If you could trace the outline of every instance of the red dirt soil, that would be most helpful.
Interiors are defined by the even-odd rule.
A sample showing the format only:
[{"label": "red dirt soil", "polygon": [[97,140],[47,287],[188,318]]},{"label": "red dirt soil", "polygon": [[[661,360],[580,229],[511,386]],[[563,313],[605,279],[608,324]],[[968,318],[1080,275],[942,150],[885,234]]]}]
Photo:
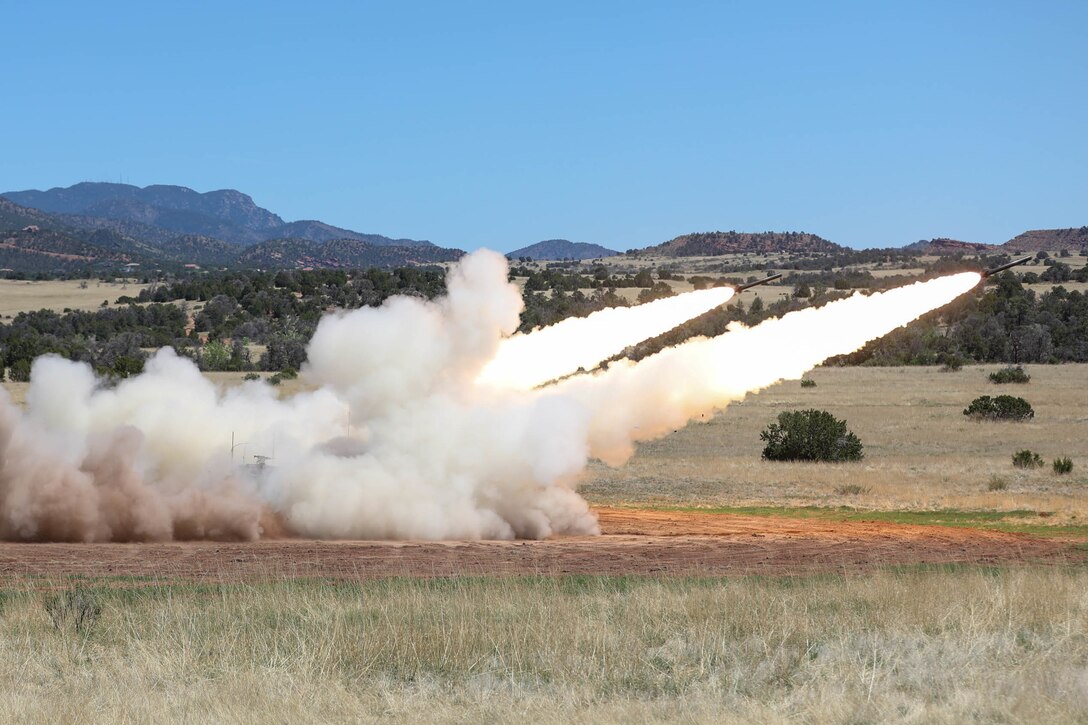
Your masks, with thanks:
[{"label": "red dirt soil", "polygon": [[934,563],[1006,564],[1085,562],[1088,556],[1071,541],[972,529],[865,522],[841,522],[689,512],[675,512],[598,508],[602,537],[558,537],[542,541],[392,542],[283,539],[243,543],[197,542],[138,544],[80,544],[0,543],[0,577],[47,576],[140,576],[157,580],[182,579],[237,581],[284,577],[355,579],[395,576],[415,577],[538,574],[734,575],[864,571],[879,565]]}]

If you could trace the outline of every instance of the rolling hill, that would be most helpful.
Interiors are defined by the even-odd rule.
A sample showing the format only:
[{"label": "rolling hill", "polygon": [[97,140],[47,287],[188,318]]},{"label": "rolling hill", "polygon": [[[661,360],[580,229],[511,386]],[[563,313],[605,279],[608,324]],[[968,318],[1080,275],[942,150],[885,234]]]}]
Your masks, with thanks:
[{"label": "rolling hill", "polygon": [[534,260],[578,260],[593,259],[617,255],[620,252],[595,244],[569,241],[564,239],[553,239],[539,242],[508,253],[507,258],[518,259],[525,257]]},{"label": "rolling hill", "polygon": [[802,232],[775,232],[747,233],[732,231],[726,232],[716,231],[682,235],[662,244],[645,248],[640,252],[671,257],[710,256],[739,253],[783,252],[801,253],[842,251],[844,247],[813,234]]}]

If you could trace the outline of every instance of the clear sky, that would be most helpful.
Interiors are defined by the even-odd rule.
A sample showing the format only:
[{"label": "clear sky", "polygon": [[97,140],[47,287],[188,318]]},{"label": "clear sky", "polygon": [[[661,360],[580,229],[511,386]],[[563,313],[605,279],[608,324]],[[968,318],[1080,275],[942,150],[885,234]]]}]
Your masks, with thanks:
[{"label": "clear sky", "polygon": [[935,236],[1000,243],[1027,229],[1088,225],[1088,1],[1046,2],[549,2],[60,2],[0,0],[4,110],[0,114],[0,191],[65,186],[83,180],[177,184],[199,189],[237,188],[286,219],[313,218],[365,232],[428,239],[443,245],[507,251],[546,238],[563,237],[627,250],[697,230],[805,230],[853,247],[897,245]]}]

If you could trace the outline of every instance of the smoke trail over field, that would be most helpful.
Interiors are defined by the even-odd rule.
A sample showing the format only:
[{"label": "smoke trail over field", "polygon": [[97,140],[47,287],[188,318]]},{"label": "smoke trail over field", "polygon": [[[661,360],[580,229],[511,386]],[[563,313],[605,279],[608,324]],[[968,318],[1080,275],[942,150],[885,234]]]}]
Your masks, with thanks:
[{"label": "smoke trail over field", "polygon": [[702,414],[708,413],[783,379],[795,379],[830,357],[860,349],[864,344],[906,324],[927,311],[944,305],[977,285],[981,276],[969,271],[866,296],[857,295],[819,307],[800,310],[749,328],[735,322],[728,333],[712,339],[701,338],[670,348],[638,363],[620,362],[594,378],[574,378],[555,386],[555,394],[573,397],[595,412],[589,431],[590,455],[616,466],[632,455],[634,442],[660,437]]},{"label": "smoke trail over field", "polygon": [[[614,365],[603,374],[577,376],[548,387],[526,390],[554,370],[593,365],[620,349],[721,303],[712,295],[686,296],[673,305],[633,308],[628,314],[594,317],[517,338],[541,365],[521,378],[509,366],[501,381],[477,382],[490,361],[525,359],[506,352],[522,306],[518,290],[506,282],[506,260],[492,252],[470,254],[448,276],[448,296],[435,302],[406,298],[323,318],[310,345],[304,375],[312,390],[280,400],[270,386],[252,381],[223,392],[202,376],[193,364],[167,349],[155,354],[141,375],[103,389],[86,366],[49,356],[35,361],[26,412],[0,394],[0,537],[11,539],[92,541],[191,538],[253,539],[280,525],[299,535],[329,538],[509,538],[597,532],[596,520],[574,488],[591,456],[619,465],[629,456],[636,441],[661,436],[690,419],[784,378],[797,377],[829,356],[849,352],[965,292],[978,281],[978,274],[955,275],[868,297],[858,296],[711,339],[693,340],[636,363]],[[240,466],[241,452],[274,456],[267,467]],[[242,449],[231,452],[232,435]]]}]

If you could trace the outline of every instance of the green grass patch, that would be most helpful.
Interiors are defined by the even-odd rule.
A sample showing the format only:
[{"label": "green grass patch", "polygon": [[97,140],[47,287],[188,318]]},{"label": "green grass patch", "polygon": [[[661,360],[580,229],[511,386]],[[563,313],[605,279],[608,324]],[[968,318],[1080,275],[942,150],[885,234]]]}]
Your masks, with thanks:
[{"label": "green grass patch", "polygon": [[944,509],[929,511],[889,511],[867,510],[844,506],[832,507],[741,506],[736,507],[652,506],[630,506],[625,508],[741,515],[809,519],[843,522],[885,522],[899,524],[974,528],[1047,537],[1063,537],[1088,539],[1088,524],[1049,524],[1026,520],[1048,515],[1047,513],[1023,509],[1007,511],[970,511],[955,509]]}]

